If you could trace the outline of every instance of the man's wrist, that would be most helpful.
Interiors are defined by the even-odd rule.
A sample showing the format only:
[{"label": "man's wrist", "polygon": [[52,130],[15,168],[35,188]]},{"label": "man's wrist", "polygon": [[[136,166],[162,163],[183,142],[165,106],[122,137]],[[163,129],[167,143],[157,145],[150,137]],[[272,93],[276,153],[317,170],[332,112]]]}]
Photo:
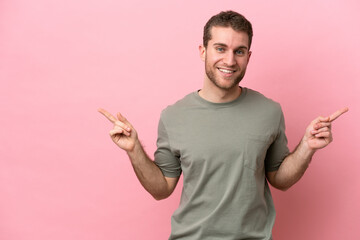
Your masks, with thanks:
[{"label": "man's wrist", "polygon": [[306,158],[310,158],[314,155],[317,150],[318,149],[311,148],[308,143],[308,139],[304,136],[301,141],[298,147],[298,149],[302,155],[306,157]]},{"label": "man's wrist", "polygon": [[134,147],[130,150],[126,151],[129,157],[132,162],[136,161],[137,157],[143,150],[142,151],[142,146],[139,140],[137,138],[134,143]]}]

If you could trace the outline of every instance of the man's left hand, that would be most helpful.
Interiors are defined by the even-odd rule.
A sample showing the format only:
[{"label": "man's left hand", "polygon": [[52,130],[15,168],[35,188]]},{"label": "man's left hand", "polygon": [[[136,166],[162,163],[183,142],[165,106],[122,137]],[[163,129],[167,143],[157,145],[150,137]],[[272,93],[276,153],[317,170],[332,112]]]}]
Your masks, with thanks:
[{"label": "man's left hand", "polygon": [[332,140],[331,123],[343,114],[347,112],[348,108],[346,107],[335,112],[331,115],[327,117],[321,117],[321,116],[312,121],[308,127],[307,126],[306,132],[303,138],[303,141],[305,141],[310,149],[315,150],[320,149],[325,147],[332,142]]}]

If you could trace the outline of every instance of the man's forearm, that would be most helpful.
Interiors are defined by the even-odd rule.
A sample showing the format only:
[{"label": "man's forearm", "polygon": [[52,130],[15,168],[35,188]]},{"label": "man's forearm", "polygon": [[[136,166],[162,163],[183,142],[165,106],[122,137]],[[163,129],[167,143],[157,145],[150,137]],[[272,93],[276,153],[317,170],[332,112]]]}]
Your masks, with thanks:
[{"label": "man's forearm", "polygon": [[316,151],[308,147],[306,141],[302,140],[293,152],[285,158],[283,162],[278,170],[275,175],[271,184],[275,187],[282,190],[286,190],[296,183],[304,174],[309,165],[310,162],[315,152]]},{"label": "man's forearm", "polygon": [[142,185],[154,198],[158,200],[163,199],[167,197],[171,194],[172,190],[170,189],[168,184],[164,176],[159,168],[148,156],[144,150],[140,142],[137,141],[133,150],[127,152],[132,164],[134,170],[139,180]]},{"label": "man's forearm", "polygon": [[332,142],[331,123],[343,114],[347,112],[348,108],[346,107],[335,112],[326,118],[321,116],[313,120],[310,124],[306,129],[305,134],[302,140],[294,151],[287,157],[285,159],[276,172],[267,172],[267,178],[271,184],[278,189],[285,190],[289,188],[293,185],[302,177],[306,170],[310,162],[312,157],[317,150],[325,147]]}]

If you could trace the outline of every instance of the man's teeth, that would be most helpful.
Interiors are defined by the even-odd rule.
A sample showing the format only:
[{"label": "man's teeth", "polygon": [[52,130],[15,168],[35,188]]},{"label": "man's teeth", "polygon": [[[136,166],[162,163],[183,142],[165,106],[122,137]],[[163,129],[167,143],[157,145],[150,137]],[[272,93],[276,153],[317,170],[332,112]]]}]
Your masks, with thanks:
[{"label": "man's teeth", "polygon": [[221,69],[219,68],[219,71],[226,73],[231,73],[236,72],[231,70]]}]

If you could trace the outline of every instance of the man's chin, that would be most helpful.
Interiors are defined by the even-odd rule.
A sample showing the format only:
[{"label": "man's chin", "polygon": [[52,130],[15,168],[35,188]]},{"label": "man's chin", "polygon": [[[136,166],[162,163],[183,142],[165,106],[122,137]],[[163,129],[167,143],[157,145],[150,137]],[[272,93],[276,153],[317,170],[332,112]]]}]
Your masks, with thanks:
[{"label": "man's chin", "polygon": [[209,74],[207,73],[208,78],[217,88],[228,91],[238,87],[240,82],[242,78],[241,77],[239,82],[239,78],[234,79],[234,78],[225,79],[220,76],[216,76],[215,78],[212,74]]},{"label": "man's chin", "polygon": [[227,90],[228,91],[238,87],[238,83],[236,84],[230,84],[232,85],[225,84],[227,85],[223,84],[216,84],[217,87],[223,90]]},{"label": "man's chin", "polygon": [[[233,80],[230,82],[224,82],[215,84],[218,85],[216,86],[224,90],[230,90],[238,87],[239,83],[238,81],[234,82]],[[228,81],[230,81],[229,79]]]}]

